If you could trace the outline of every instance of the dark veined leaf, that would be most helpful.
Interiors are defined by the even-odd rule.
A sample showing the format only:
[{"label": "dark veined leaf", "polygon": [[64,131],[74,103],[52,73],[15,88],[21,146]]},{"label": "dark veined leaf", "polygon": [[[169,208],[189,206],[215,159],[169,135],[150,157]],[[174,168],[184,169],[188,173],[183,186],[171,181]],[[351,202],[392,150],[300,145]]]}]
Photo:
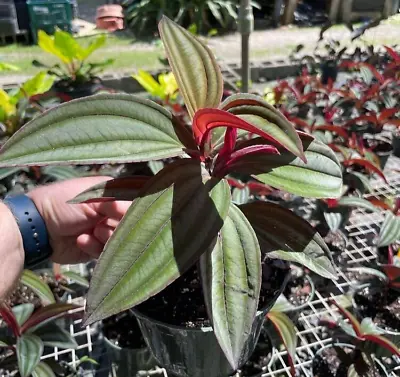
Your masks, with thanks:
[{"label": "dark veined leaf", "polygon": [[32,373],[32,377],[56,377],[55,373],[53,371],[49,365],[44,362],[39,362],[35,369]]},{"label": "dark veined leaf", "polygon": [[15,306],[11,309],[14,314],[16,319],[19,326],[22,326],[32,314],[34,310],[34,305],[30,303],[25,303],[27,304],[22,304]]},{"label": "dark veined leaf", "polygon": [[329,125],[320,125],[322,126],[317,126],[313,129],[316,130],[321,130],[333,132],[347,140],[349,136],[346,130],[343,128],[339,126]]},{"label": "dark veined leaf", "polygon": [[186,131],[177,122],[173,122],[171,114],[165,109],[151,101],[130,95],[124,94],[100,94],[68,102],[58,106],[40,115],[25,125],[6,142],[1,150],[0,157],[0,167],[23,166],[37,166],[51,164],[55,165],[70,164],[97,164],[105,162],[136,162],[178,156],[183,154],[184,146],[178,137],[187,136]]},{"label": "dark veined leaf", "polygon": [[80,307],[74,304],[60,303],[52,304],[41,308],[34,312],[34,313],[24,324],[21,328],[21,332],[23,333],[28,331],[31,332],[35,331],[42,326],[55,319],[67,314],[67,312],[71,310],[77,309]]},{"label": "dark veined leaf", "polygon": [[29,270],[25,269],[21,276],[20,282],[24,285],[30,288],[40,298],[43,305],[46,305],[55,303],[55,298],[47,283],[44,282],[38,275],[33,272]]},{"label": "dark veined leaf", "polygon": [[125,201],[133,201],[137,196],[139,192],[151,177],[139,176],[134,177],[128,177],[118,178],[102,182],[91,187],[84,191],[68,202],[70,204],[87,203],[101,201],[112,201],[116,200]]},{"label": "dark veined leaf", "polygon": [[394,288],[400,288],[400,267],[395,265],[384,264],[386,265],[381,265],[381,269],[382,269],[389,280],[389,285]]},{"label": "dark veined leaf", "polygon": [[400,217],[396,216],[390,211],[385,211],[385,218],[381,227],[378,240],[378,247],[382,247],[387,246],[395,242],[400,239]]},{"label": "dark veined leaf", "polygon": [[359,197],[351,196],[346,196],[338,200],[337,204],[340,206],[354,207],[358,208],[362,208],[366,210],[374,212],[378,212],[380,210],[374,204],[367,200]]},{"label": "dark veined leaf", "polygon": [[175,23],[164,15],[159,24],[160,35],[167,53],[170,65],[178,84],[180,92],[188,109],[189,114],[192,119],[197,110],[208,107],[214,108],[219,106],[222,97],[223,89],[223,80],[220,70],[212,52],[204,43],[199,40],[188,31]]},{"label": "dark veined leaf", "polygon": [[74,271],[63,271],[61,274],[63,277],[81,286],[88,288],[89,286],[89,281],[84,277],[78,273]]},{"label": "dark veined leaf", "polygon": [[349,178],[355,180],[355,184],[352,184],[358,189],[363,192],[365,191],[368,192],[372,192],[373,188],[368,177],[365,175],[359,172],[352,172],[348,173]]},{"label": "dark veined leaf", "polygon": [[366,340],[371,341],[377,344],[383,348],[389,351],[392,355],[397,355],[395,356],[400,357],[400,351],[398,347],[392,342],[386,338],[382,336],[373,334],[366,334],[362,337]]},{"label": "dark veined leaf", "polygon": [[262,202],[255,202],[241,205],[240,208],[250,222],[256,233],[260,244],[262,253],[267,253],[268,257],[294,262],[298,263],[305,266],[316,273],[324,277],[335,279],[336,275],[329,249],[321,237],[308,222],[296,215],[292,212],[274,203]]},{"label": "dark veined leaf", "polygon": [[238,367],[244,345],[251,332],[258,305],[261,283],[261,255],[257,237],[245,216],[235,205],[231,204],[228,215],[218,236],[215,245],[203,254],[200,259],[200,267],[205,301],[216,337],[229,362],[235,371]]},{"label": "dark veined leaf", "polygon": [[351,326],[356,336],[360,338],[362,336],[361,327],[360,323],[358,321],[353,314],[348,311],[348,310],[341,306],[334,300],[331,300],[332,304],[336,306],[341,314],[344,318],[349,320]]},{"label": "dark veined leaf", "polygon": [[296,374],[294,366],[294,362],[297,342],[296,331],[294,324],[290,318],[284,313],[274,311],[270,311],[267,315],[267,317],[272,323],[275,329],[278,333],[288,353],[288,359],[290,366],[291,371],[291,375],[294,377]]},{"label": "dark veined leaf", "polygon": [[[86,323],[91,323],[136,305],[165,288],[189,268],[210,245],[218,233],[228,212],[230,201],[229,186],[226,181],[210,178],[197,161],[190,159],[183,159],[170,164],[148,182],[127,212],[107,244],[95,268],[87,299],[86,315]],[[110,269],[115,272],[110,275]]]},{"label": "dark veined leaf", "polygon": [[345,226],[349,218],[350,212],[350,210],[346,208],[334,208],[323,212],[323,216],[325,221],[329,228],[332,232],[336,232],[337,231]]},{"label": "dark veined leaf", "polygon": [[256,127],[266,132],[273,141],[304,160],[304,156],[302,143],[295,129],[285,116],[271,105],[258,96],[250,94],[234,94],[226,99],[220,106],[220,109],[227,111],[237,116]]},{"label": "dark veined leaf", "polygon": [[35,335],[31,334],[25,334],[17,339],[17,352],[18,366],[21,377],[26,377],[30,376],[40,362],[40,357],[42,356],[44,347],[43,343],[39,337]]},{"label": "dark veined leaf", "polygon": [[232,193],[232,200],[235,204],[240,205],[248,202],[250,195],[250,190],[248,186],[244,186],[243,188],[236,188],[238,187],[233,188]]},{"label": "dark veined leaf", "polygon": [[54,323],[50,322],[45,325],[34,331],[35,335],[39,336],[45,346],[53,347],[57,347],[63,349],[76,349],[78,346],[74,338],[69,332],[64,330]]},{"label": "dark veined leaf", "polygon": [[[255,178],[261,182],[288,192],[305,197],[320,198],[329,198],[340,197],[342,190],[342,175],[341,166],[335,154],[327,145],[303,134],[300,136],[303,142],[304,149],[307,163],[305,163],[291,153],[284,150],[280,150],[280,155],[253,154],[248,156],[244,156],[240,161],[230,167],[230,171],[239,173],[250,174],[255,174]],[[264,143],[258,137],[247,142],[250,144],[257,144]]]}]

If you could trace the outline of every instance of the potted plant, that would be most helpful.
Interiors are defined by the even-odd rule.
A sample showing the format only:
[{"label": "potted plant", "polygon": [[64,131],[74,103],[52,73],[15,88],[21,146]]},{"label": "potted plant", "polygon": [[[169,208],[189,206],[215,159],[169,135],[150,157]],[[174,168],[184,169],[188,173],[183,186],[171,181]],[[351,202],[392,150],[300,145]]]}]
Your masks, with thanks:
[{"label": "potted plant", "polygon": [[53,320],[67,315],[69,311],[79,308],[71,304],[51,304],[34,311],[34,305],[29,303],[18,305],[11,309],[7,304],[3,303],[0,306],[0,316],[11,332],[0,341],[0,347],[7,350],[5,356],[1,359],[0,368],[11,372],[18,371],[21,377],[29,377],[31,374],[41,376],[41,370],[48,370],[49,366],[44,362],[40,361],[45,346],[58,347],[63,349],[76,348],[77,344],[70,334],[57,325]]},{"label": "potted plant", "polygon": [[343,317],[343,319],[336,321],[329,319],[324,319],[320,320],[320,325],[324,326],[333,331],[333,338],[331,344],[319,350],[313,360],[312,369],[313,376],[338,376],[342,375],[367,376],[380,376],[387,377],[389,374],[382,363],[372,355],[381,348],[393,355],[400,356],[400,351],[397,346],[381,335],[381,333],[373,324],[370,318],[364,318],[361,323],[346,309],[334,301],[332,301]]},{"label": "potted plant", "polygon": [[0,121],[3,129],[0,132],[8,136],[12,135],[17,130],[32,117],[32,110],[37,113],[39,108],[41,112],[41,106],[35,103],[33,98],[34,96],[48,91],[53,84],[54,78],[45,72],[40,72],[17,88],[7,92],[0,88]]},{"label": "potted plant", "polygon": [[46,68],[49,74],[56,76],[57,80],[54,85],[54,90],[65,101],[75,98],[79,98],[93,94],[102,89],[101,80],[96,76],[105,68],[113,63],[114,59],[108,59],[95,63],[89,63],[87,60],[93,52],[102,47],[106,42],[106,35],[103,34],[97,37],[87,46],[82,46],[78,42],[72,35],[67,32],[57,29],[52,37],[42,30],[38,31],[38,44],[42,50],[57,57],[60,62],[52,66],[49,66],[36,60],[32,61],[34,65],[39,67]]},{"label": "potted plant", "polygon": [[393,131],[392,136],[392,141],[393,155],[397,157],[400,157],[400,130],[398,129],[397,129]]},{"label": "potted plant", "polygon": [[[173,72],[192,121],[192,133],[165,109],[151,101],[125,94],[93,96],[63,104],[36,119],[7,142],[0,153],[0,167],[67,163],[72,164],[85,164],[146,161],[180,157],[149,179],[118,179],[85,191],[85,200],[112,200],[116,197],[135,200],[111,238],[97,264],[90,284],[86,309],[86,324],[103,319],[133,307],[146,341],[159,364],[175,374],[194,377],[229,374],[245,363],[253,350],[265,317],[286,283],[287,268],[278,259],[299,262],[325,277],[336,278],[328,249],[322,239],[308,223],[288,210],[267,202],[248,203],[239,207],[232,203],[230,189],[225,177],[231,173],[252,175],[261,182],[301,196],[324,198],[338,197],[342,189],[342,176],[339,162],[329,147],[307,135],[296,132],[290,122],[272,106],[255,95],[235,94],[220,104],[223,88],[221,72],[210,50],[194,36],[168,19],[162,18],[160,29]],[[185,324],[195,319],[197,328],[173,325],[156,320],[143,312],[144,305],[152,300],[175,299],[167,292],[185,288],[181,297],[187,297],[185,304],[192,306],[191,300],[197,300],[196,313],[186,318]],[[220,134],[213,131],[221,127],[225,132],[223,144],[215,148],[213,142]],[[169,318],[174,308],[164,304],[163,316]],[[287,239],[288,233],[297,235]],[[197,321],[202,314],[205,321]]]}]

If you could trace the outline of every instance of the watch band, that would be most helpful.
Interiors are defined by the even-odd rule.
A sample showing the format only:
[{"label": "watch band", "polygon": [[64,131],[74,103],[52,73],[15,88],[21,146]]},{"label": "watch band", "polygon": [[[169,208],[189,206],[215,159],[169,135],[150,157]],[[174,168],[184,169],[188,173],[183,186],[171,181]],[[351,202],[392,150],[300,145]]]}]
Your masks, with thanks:
[{"label": "watch band", "polygon": [[25,255],[25,267],[31,267],[45,260],[50,257],[52,251],[50,245],[46,225],[34,203],[27,195],[21,194],[23,195],[10,196],[6,197],[3,201],[9,208],[13,214],[17,222],[22,236]]}]

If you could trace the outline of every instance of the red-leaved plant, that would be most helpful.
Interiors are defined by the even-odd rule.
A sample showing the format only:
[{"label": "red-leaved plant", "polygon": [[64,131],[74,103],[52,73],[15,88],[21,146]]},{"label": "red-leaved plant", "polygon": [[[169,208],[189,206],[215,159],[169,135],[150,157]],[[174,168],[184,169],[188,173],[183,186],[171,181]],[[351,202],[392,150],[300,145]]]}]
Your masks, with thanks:
[{"label": "red-leaved plant", "polygon": [[223,91],[222,75],[214,57],[208,47],[190,33],[164,16],[159,26],[170,64],[192,122],[191,132],[165,109],[151,101],[127,94],[99,95],[69,102],[47,112],[28,124],[5,144],[0,155],[0,167],[55,164],[88,164],[138,162],[180,157],[150,178],[137,177],[117,179],[95,186],[74,199],[74,203],[97,200],[134,200],[132,204],[108,243],[96,266],[89,289],[86,308],[86,323],[94,322],[137,305],[163,290],[198,261],[206,305],[215,335],[232,368],[236,369],[257,312],[261,282],[261,254],[290,261],[300,262],[323,277],[336,278],[329,250],[320,236],[307,222],[277,205],[264,202],[249,203],[239,207],[232,203],[230,189],[226,177],[231,173],[239,173],[263,183],[302,196],[320,198],[339,197],[343,185],[340,165],[333,151],[326,145],[303,133],[298,133],[284,116],[260,97],[246,94],[234,94],[220,104]]},{"label": "red-leaved plant", "polygon": [[10,354],[5,353],[5,357],[2,361],[2,366],[13,363],[15,356],[17,360],[19,374],[23,377],[27,377],[31,375],[41,376],[41,370],[49,370],[50,368],[46,363],[40,361],[45,346],[58,347],[63,349],[76,348],[77,345],[73,337],[52,321],[68,314],[68,311],[79,308],[74,304],[57,303],[51,304],[34,311],[34,305],[30,303],[21,304],[11,308],[6,303],[0,303],[0,316],[7,325],[11,332],[11,336],[5,338],[0,341],[0,349],[4,348],[8,350]]},{"label": "red-leaved plant", "polygon": [[[368,371],[376,369],[372,353],[376,352],[377,348],[382,348],[388,351],[392,354],[400,357],[400,351],[397,346],[382,335],[380,330],[376,327],[370,318],[364,318],[361,323],[357,320],[353,314],[333,300],[331,301],[338,309],[343,319],[336,321],[329,319],[321,319],[319,324],[326,327],[331,330],[334,330],[333,340],[343,342],[353,345],[355,347],[353,351],[350,355],[337,349],[339,359],[347,367],[348,371],[347,375],[362,376],[368,375]],[[350,370],[356,373],[350,374]]]}]

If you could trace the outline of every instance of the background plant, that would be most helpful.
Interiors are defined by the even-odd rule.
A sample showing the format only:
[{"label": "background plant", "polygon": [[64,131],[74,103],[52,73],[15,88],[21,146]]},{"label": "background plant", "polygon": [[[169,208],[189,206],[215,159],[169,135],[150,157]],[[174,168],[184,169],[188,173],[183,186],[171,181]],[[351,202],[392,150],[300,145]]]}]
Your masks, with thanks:
[{"label": "background plant", "polygon": [[41,62],[34,60],[33,64],[37,66],[47,68],[49,74],[57,76],[59,80],[63,81],[71,85],[77,85],[89,82],[95,78],[104,68],[113,63],[114,59],[107,59],[101,62],[95,63],[89,63],[87,60],[91,54],[100,48],[105,44],[107,38],[105,34],[100,35],[95,39],[86,47],[79,44],[77,40],[70,34],[64,31],[57,29],[52,37],[44,31],[39,29],[38,36],[38,44],[42,50],[58,58],[60,62],[51,67]]}]

